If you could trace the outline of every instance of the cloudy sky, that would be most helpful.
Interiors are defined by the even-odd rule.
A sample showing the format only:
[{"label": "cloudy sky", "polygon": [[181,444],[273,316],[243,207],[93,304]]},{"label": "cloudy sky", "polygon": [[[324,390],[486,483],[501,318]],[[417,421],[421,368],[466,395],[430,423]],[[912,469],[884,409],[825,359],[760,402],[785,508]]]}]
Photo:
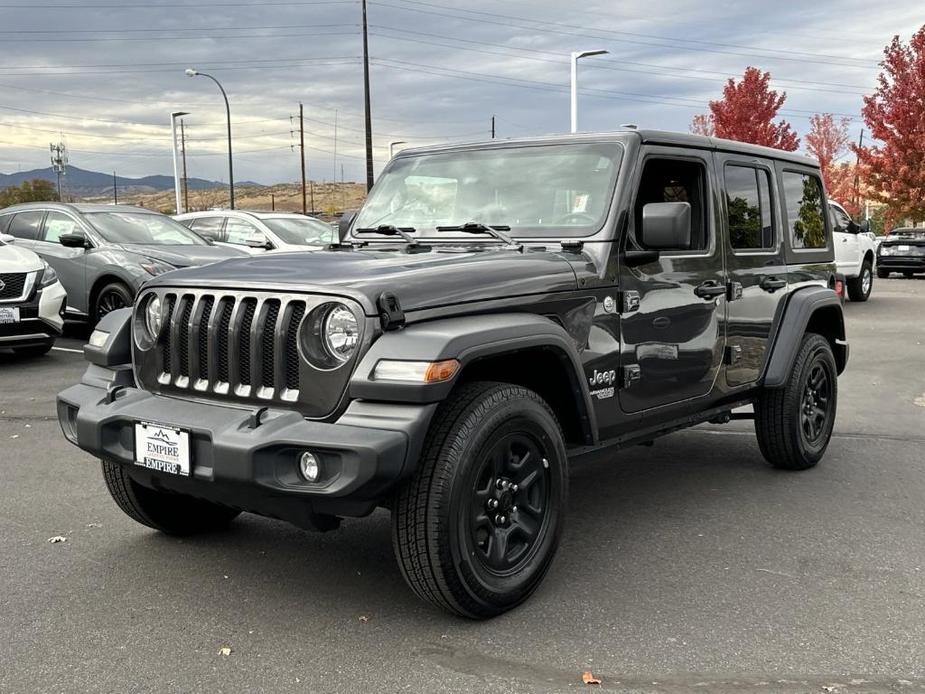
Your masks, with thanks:
[{"label": "cloudy sky", "polygon": [[[829,112],[850,117],[852,135],[859,135],[861,97],[874,86],[883,47],[895,33],[907,40],[925,19],[919,3],[906,0],[774,1],[649,0],[645,2],[538,0],[369,0],[374,145],[378,171],[388,156],[389,141],[403,140],[415,144],[488,138],[493,114],[499,138],[567,131],[570,50],[607,49],[610,55],[584,60],[580,72],[580,129],[604,130],[626,123],[686,131],[693,116],[721,92],[723,81],[752,65],[771,71],[775,88],[788,92],[783,114],[802,135],[813,112]],[[290,118],[304,102],[310,177],[363,179],[362,53],[359,0],[209,0],[201,2],[186,0],[0,0],[0,173],[48,166],[48,142],[63,140],[69,148],[71,165],[133,176],[171,172],[169,114],[177,109],[191,112],[186,118],[190,175],[225,180],[224,108],[216,86],[204,77],[186,78],[184,68],[192,66],[217,76],[232,100],[236,177],[265,183],[297,180],[299,168]]]}]

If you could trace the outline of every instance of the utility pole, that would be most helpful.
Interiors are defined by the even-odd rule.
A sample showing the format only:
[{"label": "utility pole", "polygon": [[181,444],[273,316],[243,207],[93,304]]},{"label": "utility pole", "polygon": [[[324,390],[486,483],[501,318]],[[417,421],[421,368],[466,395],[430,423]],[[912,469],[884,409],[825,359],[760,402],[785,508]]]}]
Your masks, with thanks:
[{"label": "utility pole", "polygon": [[118,200],[117,181],[116,173],[114,170],[113,175],[113,195],[114,199],[113,204],[116,205],[118,204]]},{"label": "utility pole", "polygon": [[183,209],[184,213],[189,212],[188,185],[187,165],[185,139],[185,129],[183,120],[181,117],[180,122],[181,148],[182,160],[182,179]]},{"label": "utility pole", "polygon": [[491,120],[491,139],[495,139],[496,134],[495,123],[495,117],[496,116],[492,115]]},{"label": "utility pole", "polygon": [[178,215],[181,211],[181,199],[182,193],[179,166],[179,156],[177,136],[177,119],[185,115],[189,115],[188,112],[176,111],[170,114],[171,132],[171,146],[172,150],[175,197],[175,210]]},{"label": "utility pole", "polygon": [[62,192],[62,186],[61,182],[62,176],[66,175],[66,167],[68,162],[66,146],[62,141],[58,143],[50,143],[51,161],[52,167],[56,174],[57,178],[57,192],[59,201],[63,201]]},{"label": "utility pole", "polygon": [[271,211],[275,211],[275,194],[271,193]]},{"label": "utility pole", "polygon": [[366,175],[367,193],[372,187],[374,182],[373,165],[373,157],[371,123],[371,115],[369,69],[368,41],[367,28],[367,0],[362,0],[362,23],[363,45],[364,85],[365,136],[366,158]]},{"label": "utility pole", "polygon": [[299,103],[299,118],[300,140],[301,176],[302,213],[307,215],[306,184],[306,161],[304,135],[304,119],[303,104]]},{"label": "utility pole", "polygon": [[337,130],[338,112],[335,108],[334,117],[334,135],[333,156],[334,160],[333,181],[336,185],[337,177]]},{"label": "utility pole", "polygon": [[[858,151],[856,158],[855,178],[854,182],[855,192],[855,207],[860,208],[859,178],[859,164],[860,154]],[[860,133],[858,146],[859,150],[863,147],[864,129],[862,128]]]}]

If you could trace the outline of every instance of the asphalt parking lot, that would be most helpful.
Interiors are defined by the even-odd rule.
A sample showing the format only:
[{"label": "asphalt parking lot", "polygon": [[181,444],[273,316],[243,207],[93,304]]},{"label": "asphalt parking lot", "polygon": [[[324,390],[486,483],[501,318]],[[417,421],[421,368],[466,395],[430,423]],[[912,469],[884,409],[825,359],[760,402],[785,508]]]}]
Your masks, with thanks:
[{"label": "asphalt parking lot", "polygon": [[852,355],[842,380],[836,433],[821,466],[804,473],[779,472],[764,465],[748,422],[704,426],[620,453],[611,461],[574,470],[567,531],[552,570],[536,595],[521,608],[485,624],[456,620],[415,600],[392,559],[388,514],[346,522],[338,532],[314,535],[268,519],[245,515],[226,533],[181,540],[162,536],[128,520],[108,497],[96,461],[64,441],[54,415],[54,394],[78,379],[84,367],[76,338],[63,339],[47,357],[26,360],[0,355],[0,692],[320,691],[532,692],[586,689],[580,673],[593,670],[605,689],[636,691],[786,692],[925,691],[925,280],[878,280],[869,303],[846,306]]}]

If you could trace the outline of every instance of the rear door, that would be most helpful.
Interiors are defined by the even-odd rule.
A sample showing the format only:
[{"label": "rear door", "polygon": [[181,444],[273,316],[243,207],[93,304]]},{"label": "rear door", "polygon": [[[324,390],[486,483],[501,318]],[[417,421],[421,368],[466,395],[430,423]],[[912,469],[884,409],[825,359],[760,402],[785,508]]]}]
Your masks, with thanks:
[{"label": "rear door", "polygon": [[71,308],[83,312],[87,312],[86,298],[88,294],[87,287],[87,249],[62,246],[59,239],[63,234],[82,233],[89,238],[85,229],[74,217],[59,211],[52,210],[47,212],[41,233],[36,241],[33,249],[54,268],[68,296],[68,303]]},{"label": "rear door", "polygon": [[626,248],[645,250],[641,240],[642,213],[646,203],[685,202],[691,205],[692,234],[690,248],[661,251],[659,259],[638,267],[620,266],[620,283],[624,299],[621,327],[623,339],[621,361],[623,374],[619,399],[622,411],[636,412],[707,395],[711,391],[721,365],[724,345],[723,323],[726,286],[722,248],[716,235],[717,191],[711,152],[651,146],[643,151],[637,171],[636,193],[628,226]]},{"label": "rear door", "polygon": [[776,307],[787,290],[787,269],[784,261],[779,208],[776,202],[775,175],[773,162],[752,157],[717,153],[717,170],[723,181],[724,242],[731,298],[727,310],[727,324],[726,383],[732,387],[755,382],[758,378],[766,355]]}]

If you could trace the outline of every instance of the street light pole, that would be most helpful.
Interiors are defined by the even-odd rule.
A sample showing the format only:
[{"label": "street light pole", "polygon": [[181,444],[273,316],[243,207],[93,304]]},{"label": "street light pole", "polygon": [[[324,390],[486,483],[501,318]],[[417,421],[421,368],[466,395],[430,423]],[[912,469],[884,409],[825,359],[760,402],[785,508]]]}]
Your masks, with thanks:
[{"label": "street light pole", "polygon": [[190,68],[185,71],[186,75],[190,77],[201,76],[211,79],[218,87],[223,97],[226,108],[228,151],[229,191],[229,205],[231,210],[235,210],[234,181],[233,168],[232,145],[231,118],[229,102],[225,91],[221,84],[216,78],[209,74],[200,72],[194,69]]},{"label": "street light pole", "polygon": [[577,133],[577,63],[580,58],[597,55],[607,54],[608,50],[588,50],[590,51],[571,52],[571,90],[570,109],[571,133]]},{"label": "street light pole", "polygon": [[181,186],[179,168],[179,157],[177,143],[177,119],[185,115],[190,115],[186,112],[176,111],[171,113],[171,125],[172,147],[173,164],[175,184],[175,207],[177,215],[181,213]]},{"label": "street light pole", "polygon": [[394,157],[394,148],[398,145],[407,144],[407,141],[392,141],[389,145],[389,157],[390,159]]}]

